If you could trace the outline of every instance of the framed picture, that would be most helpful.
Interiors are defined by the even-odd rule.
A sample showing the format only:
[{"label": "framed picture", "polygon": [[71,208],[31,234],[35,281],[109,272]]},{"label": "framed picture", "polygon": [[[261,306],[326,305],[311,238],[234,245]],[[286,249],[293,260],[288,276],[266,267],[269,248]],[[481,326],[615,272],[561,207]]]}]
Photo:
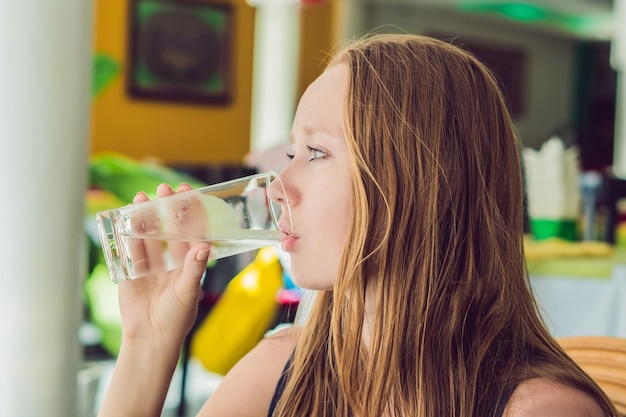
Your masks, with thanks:
[{"label": "framed picture", "polygon": [[231,76],[232,72],[231,55],[232,8],[229,4],[192,0],[130,0],[130,24],[129,61],[127,81],[127,89],[130,95],[137,98],[185,102],[225,104],[231,99]]},{"label": "framed picture", "polygon": [[498,81],[507,101],[510,113],[514,117],[519,117],[523,115],[525,108],[525,99],[524,94],[526,86],[525,83],[526,59],[525,53],[521,50],[513,47],[509,48],[498,47],[482,44],[469,44],[465,46],[493,72]]}]

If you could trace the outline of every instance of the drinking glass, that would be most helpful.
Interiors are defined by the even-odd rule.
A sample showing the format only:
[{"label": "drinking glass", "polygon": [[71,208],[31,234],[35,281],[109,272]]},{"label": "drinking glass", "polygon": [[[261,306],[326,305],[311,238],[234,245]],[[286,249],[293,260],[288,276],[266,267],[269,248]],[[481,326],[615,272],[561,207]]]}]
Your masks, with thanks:
[{"label": "drinking glass", "polygon": [[[101,212],[96,214],[98,230],[106,262],[112,281],[116,283],[182,267],[185,255],[192,245],[202,242],[211,242],[210,260],[215,260],[275,244],[280,240],[279,217],[291,231],[291,214],[282,182],[276,172],[270,171],[197,189]],[[283,207],[269,197],[269,189],[279,186],[283,201]]]}]

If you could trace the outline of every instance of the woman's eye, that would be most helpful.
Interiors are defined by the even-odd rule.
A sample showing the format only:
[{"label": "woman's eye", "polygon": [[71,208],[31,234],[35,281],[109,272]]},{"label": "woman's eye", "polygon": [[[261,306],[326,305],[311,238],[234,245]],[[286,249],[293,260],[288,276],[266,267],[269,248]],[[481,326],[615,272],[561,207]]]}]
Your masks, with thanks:
[{"label": "woman's eye", "polygon": [[286,157],[290,160],[294,159],[295,155],[294,153],[288,153],[290,152],[286,153]]},{"label": "woman's eye", "polygon": [[327,154],[321,150],[308,146],[306,147],[311,156],[308,161],[311,161],[321,159],[325,159],[327,156]]}]

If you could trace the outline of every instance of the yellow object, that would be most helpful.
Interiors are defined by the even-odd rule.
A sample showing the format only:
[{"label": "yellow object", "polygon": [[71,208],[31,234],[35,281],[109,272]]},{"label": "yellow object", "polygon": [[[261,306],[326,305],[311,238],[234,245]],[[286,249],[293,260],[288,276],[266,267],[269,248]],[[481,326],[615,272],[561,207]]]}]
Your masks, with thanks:
[{"label": "yellow object", "polygon": [[538,241],[529,238],[525,238],[524,245],[526,259],[530,261],[568,257],[610,257],[613,253],[613,247],[605,242],[591,241],[577,242],[573,242],[557,237]]},{"label": "yellow object", "polygon": [[621,221],[616,227],[615,234],[615,236],[616,246],[622,248],[626,248],[626,222]]},{"label": "yellow object", "polygon": [[207,370],[223,375],[260,341],[277,314],[278,306],[276,295],[283,285],[282,276],[282,267],[273,248],[268,247],[260,249],[254,261],[233,278],[212,310],[193,336],[190,349],[191,355],[199,360]]}]

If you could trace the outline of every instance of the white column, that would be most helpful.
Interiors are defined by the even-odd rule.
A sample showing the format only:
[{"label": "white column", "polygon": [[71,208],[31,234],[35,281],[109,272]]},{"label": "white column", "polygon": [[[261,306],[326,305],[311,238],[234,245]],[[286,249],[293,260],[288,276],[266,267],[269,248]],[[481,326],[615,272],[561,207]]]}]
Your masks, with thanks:
[{"label": "white column", "polygon": [[297,100],[297,90],[299,63],[300,23],[300,4],[298,0],[249,0],[249,5],[256,6],[255,23],[253,69],[251,124],[251,138],[250,147],[251,151],[265,151],[278,144],[288,143]]},{"label": "white column", "polygon": [[34,0],[24,1],[0,0],[0,193],[0,367],[0,417],[66,417],[75,415],[76,391],[76,374],[81,358],[77,332],[81,316],[80,301],[84,269],[84,258],[82,225],[88,154],[88,125],[90,98],[92,6],[90,0]]},{"label": "white column", "polygon": [[614,0],[614,31],[611,48],[611,63],[617,74],[616,101],[615,120],[614,143],[613,172],[619,178],[626,179],[626,78],[626,4],[626,0]]}]

